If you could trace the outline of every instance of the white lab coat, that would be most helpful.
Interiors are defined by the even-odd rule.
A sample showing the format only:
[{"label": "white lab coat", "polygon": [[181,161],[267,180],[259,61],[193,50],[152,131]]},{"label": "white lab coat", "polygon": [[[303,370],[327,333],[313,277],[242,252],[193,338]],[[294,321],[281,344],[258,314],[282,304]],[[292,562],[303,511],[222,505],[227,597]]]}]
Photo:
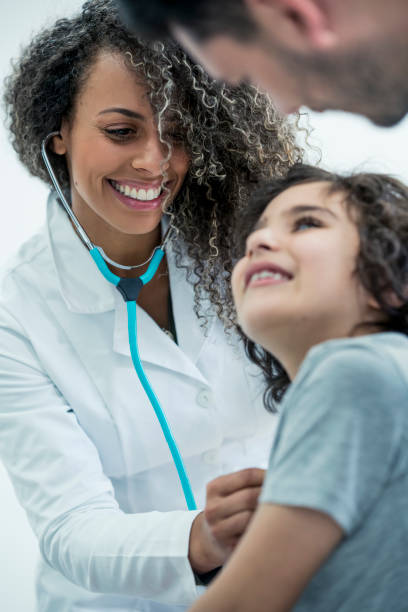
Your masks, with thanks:
[{"label": "white lab coat", "polygon": [[[25,244],[2,276],[0,299],[0,454],[39,541],[42,558],[39,568],[38,597],[40,612],[129,611],[155,612],[185,609],[199,593],[187,557],[190,526],[198,512],[188,512],[171,458],[156,418],[132,367],[127,336],[126,306],[116,289],[101,276],[90,256],[74,232],[64,211],[51,195],[48,205],[46,228]],[[232,342],[227,342],[221,324],[214,316],[206,337],[193,311],[193,288],[185,279],[185,271],[175,267],[171,248],[167,255],[178,346],[138,307],[139,348],[144,368],[163,407],[183,457],[199,507],[205,503],[205,484],[219,475],[249,466],[266,466],[276,420],[262,406],[262,387],[252,368]]]}]

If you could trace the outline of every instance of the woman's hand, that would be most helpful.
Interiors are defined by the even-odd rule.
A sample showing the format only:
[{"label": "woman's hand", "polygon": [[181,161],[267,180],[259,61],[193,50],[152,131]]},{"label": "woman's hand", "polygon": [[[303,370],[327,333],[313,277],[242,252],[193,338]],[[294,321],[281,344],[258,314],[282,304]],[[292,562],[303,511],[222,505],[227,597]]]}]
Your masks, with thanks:
[{"label": "woman's hand", "polygon": [[204,511],[197,516],[192,525],[189,546],[189,561],[194,571],[199,574],[207,572],[224,564],[232,552],[240,538],[246,529],[256,507],[264,477],[265,471],[257,468],[250,468],[216,478],[207,485],[206,505]]}]

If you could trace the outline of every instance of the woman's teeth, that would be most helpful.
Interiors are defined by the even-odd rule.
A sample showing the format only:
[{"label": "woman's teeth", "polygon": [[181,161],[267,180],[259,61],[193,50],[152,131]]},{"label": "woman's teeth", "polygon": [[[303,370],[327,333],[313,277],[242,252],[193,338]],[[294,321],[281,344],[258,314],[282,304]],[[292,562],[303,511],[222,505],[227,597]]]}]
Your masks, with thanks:
[{"label": "woman's teeth", "polygon": [[111,181],[112,186],[119,192],[126,196],[136,200],[145,201],[150,201],[158,198],[162,191],[162,186],[155,188],[150,188],[146,190],[142,188],[140,189],[133,188],[128,185],[124,185]]}]

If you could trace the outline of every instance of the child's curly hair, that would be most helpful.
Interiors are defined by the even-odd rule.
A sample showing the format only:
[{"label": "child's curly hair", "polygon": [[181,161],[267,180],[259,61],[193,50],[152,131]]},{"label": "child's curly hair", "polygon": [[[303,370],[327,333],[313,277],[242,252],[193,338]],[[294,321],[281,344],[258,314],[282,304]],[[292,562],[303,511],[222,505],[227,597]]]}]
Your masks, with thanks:
[{"label": "child's curly hair", "polygon": [[[249,193],[259,179],[285,174],[291,164],[302,159],[302,150],[296,143],[294,129],[276,112],[269,98],[250,86],[231,88],[212,80],[200,66],[191,61],[175,42],[144,42],[128,31],[119,18],[116,5],[112,0],[90,0],[84,4],[80,13],[72,18],[58,20],[54,26],[38,34],[26,48],[7,79],[4,98],[13,145],[20,159],[32,174],[50,183],[41,155],[41,141],[51,132],[60,130],[62,119],[72,120],[76,100],[98,54],[102,51],[121,53],[130,69],[145,79],[150,91],[150,101],[157,118],[160,135],[162,122],[168,117],[176,121],[191,159],[190,168],[181,190],[171,206],[172,222],[182,240],[174,240],[178,266],[185,267],[187,278],[194,284],[196,314],[206,320],[206,311],[201,305],[205,298],[209,299],[227,329],[232,326],[234,318],[229,282],[234,258],[232,247],[235,222],[247,205]],[[69,176],[64,157],[50,152],[51,161],[64,190],[69,191]],[[182,263],[182,256],[185,252],[191,258],[191,266]]]}]

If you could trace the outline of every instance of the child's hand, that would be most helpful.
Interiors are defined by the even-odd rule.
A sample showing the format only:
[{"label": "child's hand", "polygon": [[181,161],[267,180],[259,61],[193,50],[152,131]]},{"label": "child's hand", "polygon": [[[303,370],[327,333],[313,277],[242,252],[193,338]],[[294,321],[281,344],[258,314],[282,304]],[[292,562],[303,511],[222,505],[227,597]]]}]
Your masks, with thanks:
[{"label": "child's hand", "polygon": [[205,573],[224,564],[236,545],[239,539],[246,529],[256,507],[264,477],[265,470],[256,468],[250,468],[216,478],[207,485],[207,494],[205,510],[196,517],[193,523],[190,536],[189,551],[189,560],[194,571],[198,573]]}]

